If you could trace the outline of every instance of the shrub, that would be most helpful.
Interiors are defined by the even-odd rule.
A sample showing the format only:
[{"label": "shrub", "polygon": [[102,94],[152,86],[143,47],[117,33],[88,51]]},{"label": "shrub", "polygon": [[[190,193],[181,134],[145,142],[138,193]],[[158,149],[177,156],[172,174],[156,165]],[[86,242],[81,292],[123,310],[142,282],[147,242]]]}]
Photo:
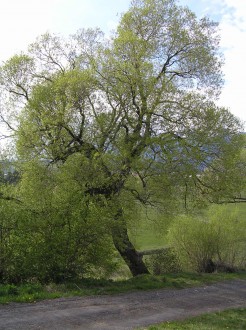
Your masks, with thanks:
[{"label": "shrub", "polygon": [[232,271],[239,268],[245,268],[246,262],[246,223],[242,219],[240,220],[237,212],[230,212],[227,207],[223,207],[217,208],[213,207],[204,217],[197,218],[190,216],[183,216],[173,222],[169,230],[168,240],[181,262],[183,270],[202,272],[225,271]]},{"label": "shrub", "polygon": [[145,256],[144,259],[147,266],[150,272],[154,275],[161,275],[167,273],[173,273],[180,272],[181,268],[178,258],[176,254],[173,249],[169,248],[166,248],[154,254]]}]

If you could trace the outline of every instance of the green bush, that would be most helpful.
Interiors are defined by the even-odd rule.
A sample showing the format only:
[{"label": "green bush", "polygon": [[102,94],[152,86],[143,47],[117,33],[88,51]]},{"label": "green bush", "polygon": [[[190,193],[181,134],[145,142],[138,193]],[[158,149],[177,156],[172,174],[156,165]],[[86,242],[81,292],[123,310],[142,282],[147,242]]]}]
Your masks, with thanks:
[{"label": "green bush", "polygon": [[181,271],[181,268],[180,263],[176,254],[173,249],[169,248],[165,249],[163,249],[163,250],[154,254],[145,256],[144,260],[150,272],[154,275],[161,275],[167,273],[176,273]]},{"label": "green bush", "polygon": [[95,233],[96,227],[86,225],[83,219],[69,218],[63,219],[63,223],[53,215],[48,220],[30,217],[28,222],[22,223],[19,220],[18,228],[12,230],[6,240],[4,247],[5,258],[1,265],[1,283],[7,283],[34,282],[39,281],[43,283],[52,282],[58,283],[63,281],[70,280],[84,276],[98,274],[99,268],[102,275],[110,269],[114,267],[113,261],[113,249],[109,247],[111,243],[106,235],[99,236]]},{"label": "green bush", "polygon": [[3,296],[9,295],[13,296],[18,295],[18,289],[15,285],[11,284],[7,284],[9,285],[0,285],[0,297]]},{"label": "green bush", "polygon": [[60,282],[94,274],[102,276],[114,269],[114,250],[110,234],[104,222],[105,216],[102,209],[92,202],[88,204],[83,194],[75,184],[67,179],[57,178],[51,171],[43,166],[34,164],[22,177],[18,186],[12,186],[0,187],[2,192],[14,197],[20,195],[23,202],[19,203],[14,200],[0,200],[0,283],[11,283],[32,282],[39,281],[43,283],[50,282]]},{"label": "green bush", "polygon": [[228,207],[214,207],[203,217],[197,218],[193,216],[183,216],[173,222],[169,229],[168,240],[181,262],[182,268],[184,270],[201,272],[226,271],[233,271],[237,269],[245,269],[246,263],[246,224],[245,220],[239,218],[238,212],[229,210]]}]

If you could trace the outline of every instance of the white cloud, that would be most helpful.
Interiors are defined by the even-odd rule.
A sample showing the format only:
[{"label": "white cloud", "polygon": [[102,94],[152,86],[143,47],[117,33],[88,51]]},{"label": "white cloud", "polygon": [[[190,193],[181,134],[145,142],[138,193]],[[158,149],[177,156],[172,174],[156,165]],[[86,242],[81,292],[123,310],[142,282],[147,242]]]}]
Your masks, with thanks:
[{"label": "white cloud", "polygon": [[99,27],[104,30],[109,30],[116,25],[112,23],[117,21],[116,14],[121,12],[127,10],[130,0],[40,0],[1,0],[0,17],[0,43],[1,45],[0,60],[5,60],[11,56],[23,50],[40,35],[48,31],[62,34],[63,35],[75,33],[79,29],[85,27]]},{"label": "white cloud", "polygon": [[59,0],[44,0],[40,1],[24,0],[21,1],[11,0],[1,2],[0,23],[0,42],[2,46],[0,55],[1,59],[5,59],[23,49],[36,38],[39,34],[43,33],[52,28],[52,13],[54,8],[57,4]]},{"label": "white cloud", "polygon": [[246,5],[245,1],[234,1],[234,5],[231,0],[225,0],[228,5],[233,6],[230,14],[225,15],[222,19],[221,28],[221,34],[222,38],[221,43],[225,50],[225,65],[224,70],[226,83],[221,96],[221,103],[228,105],[234,114],[246,121],[245,91],[245,84],[246,68],[245,64],[246,54]]},{"label": "white cloud", "polygon": [[231,112],[243,120],[246,125],[245,87],[246,67],[245,63],[246,55],[246,0],[205,0],[206,6],[206,12],[209,16],[219,18],[220,24],[221,44],[224,54],[225,60],[225,64],[223,68],[223,71],[225,75],[225,85],[222,92],[219,103],[230,108]]}]

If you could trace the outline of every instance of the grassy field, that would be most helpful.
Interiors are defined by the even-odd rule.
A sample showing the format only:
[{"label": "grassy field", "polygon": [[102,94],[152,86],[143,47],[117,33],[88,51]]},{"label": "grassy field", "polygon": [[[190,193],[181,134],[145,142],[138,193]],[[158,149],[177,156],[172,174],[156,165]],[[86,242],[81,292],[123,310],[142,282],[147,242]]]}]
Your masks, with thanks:
[{"label": "grassy field", "polygon": [[158,214],[158,212],[153,210],[147,211],[147,215],[144,211],[143,215],[140,221],[137,222],[137,227],[134,231],[134,226],[130,231],[130,236],[135,245],[138,250],[145,250],[156,249],[161,248],[167,245],[167,242],[165,238],[170,223],[170,219],[165,219],[165,216],[162,214]]},{"label": "grassy field", "polygon": [[237,309],[233,309],[215,313],[207,314],[198,317],[187,319],[189,320],[178,322],[166,322],[158,325],[154,325],[147,328],[140,328],[137,330],[164,330],[168,329],[183,330],[183,329],[188,330],[223,330],[227,329],[234,330],[241,330],[246,329],[246,309],[242,308]]},{"label": "grassy field", "polygon": [[195,274],[183,273],[181,274],[168,274],[160,276],[144,275],[120,281],[107,280],[85,279],[79,281],[60,284],[51,284],[47,285],[35,284],[30,284],[16,285],[10,284],[6,285],[0,284],[0,303],[5,304],[11,302],[33,302],[37,300],[57,298],[60,297],[97,295],[106,294],[114,294],[133,291],[157,289],[163,288],[180,289],[190,287],[198,286],[224,280],[237,279],[246,279],[246,273],[236,274]]},{"label": "grassy field", "polygon": [[[137,225],[137,230],[132,229],[130,235],[136,245],[137,249],[141,250],[145,250],[161,248],[167,246],[168,242],[167,243],[166,237],[167,231],[170,223],[170,219],[165,219],[165,215],[159,214],[154,211],[148,212],[148,217],[144,217],[144,221],[140,221]],[[238,214],[239,218],[246,219],[246,203],[237,204],[219,205],[213,205],[214,210],[222,208],[228,209],[228,212],[234,212]]]}]

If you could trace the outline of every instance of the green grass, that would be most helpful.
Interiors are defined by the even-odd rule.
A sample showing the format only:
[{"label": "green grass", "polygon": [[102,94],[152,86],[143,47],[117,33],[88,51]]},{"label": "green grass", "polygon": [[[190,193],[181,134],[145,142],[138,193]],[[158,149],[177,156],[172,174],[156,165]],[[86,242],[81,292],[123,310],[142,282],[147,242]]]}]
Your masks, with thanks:
[{"label": "green grass", "polygon": [[236,274],[195,274],[184,273],[180,274],[168,274],[161,276],[144,275],[131,278],[127,280],[118,281],[99,279],[83,279],[79,281],[60,284],[50,284],[48,285],[34,284],[12,285],[8,284],[6,285],[0,284],[0,303],[5,304],[11,302],[32,302],[44,299],[51,299],[60,297],[81,296],[108,294],[114,294],[133,291],[146,290],[165,288],[178,289],[197,286],[212,283],[219,281],[234,279],[246,279],[246,273]]},{"label": "green grass", "polygon": [[201,316],[188,319],[188,320],[176,322],[166,322],[158,325],[154,325],[147,328],[140,328],[143,330],[158,330],[171,329],[180,330],[184,329],[189,330],[221,330],[228,329],[233,330],[246,329],[246,308],[240,308],[238,309],[233,309],[215,313],[206,314]]},{"label": "green grass", "polygon": [[165,219],[163,215],[154,210],[149,210],[147,217],[144,211],[141,220],[137,222],[136,228],[130,228],[129,234],[131,239],[135,245],[138,250],[143,250],[156,249],[164,247],[167,245],[166,236],[169,225],[171,221],[170,219]]},{"label": "green grass", "polygon": [[[148,211],[148,218],[143,212],[143,221],[139,221],[137,224],[137,229],[130,230],[130,236],[136,246],[138,250],[144,250],[155,249],[164,247],[168,245],[166,238],[168,228],[171,223],[171,219],[165,219],[163,215],[154,210]],[[215,209],[225,208],[231,212],[235,211],[238,215],[240,219],[246,219],[246,203],[234,203],[236,204],[218,205],[212,205],[211,207]],[[206,210],[203,211],[206,213]]]}]

